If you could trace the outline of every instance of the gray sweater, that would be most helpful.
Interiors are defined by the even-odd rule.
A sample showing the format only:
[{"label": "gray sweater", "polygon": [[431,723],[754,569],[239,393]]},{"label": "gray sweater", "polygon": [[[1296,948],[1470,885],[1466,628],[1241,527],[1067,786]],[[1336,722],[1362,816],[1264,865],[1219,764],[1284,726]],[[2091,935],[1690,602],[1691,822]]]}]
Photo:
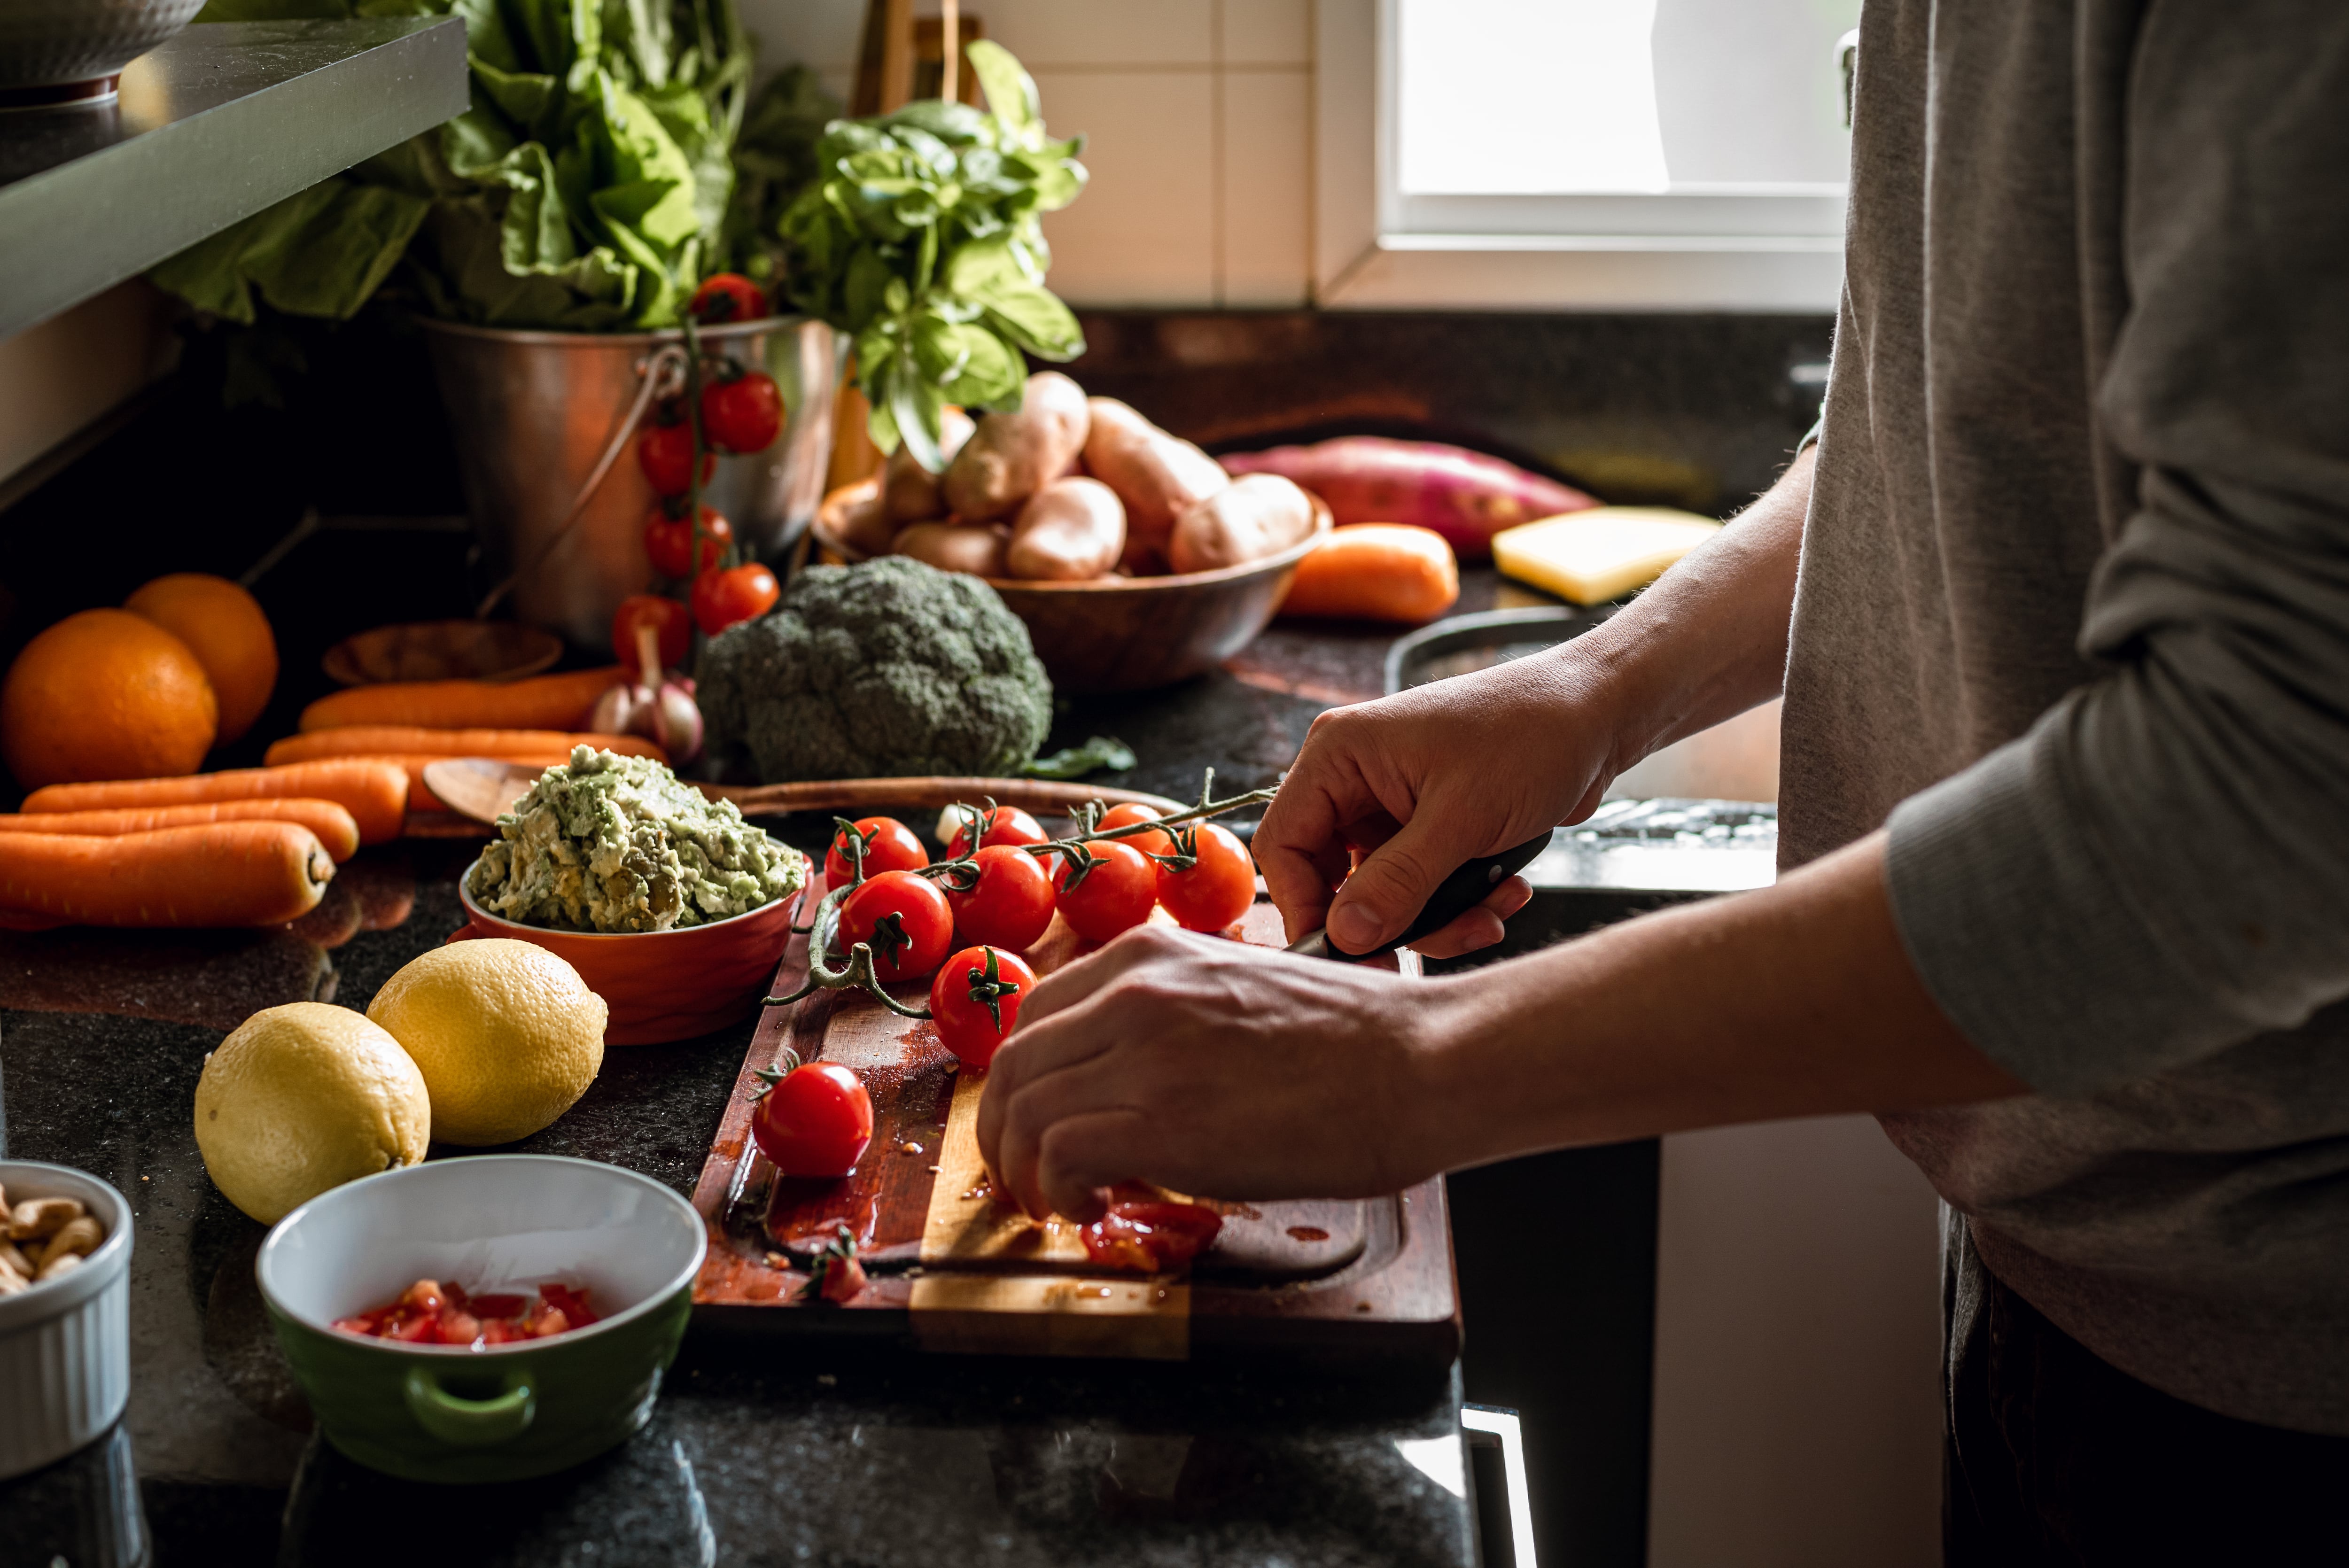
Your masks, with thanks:
[{"label": "gray sweater", "polygon": [[1887,1130],[1971,1222],[1991,1271],[2107,1361],[2162,1390],[2231,1416],[2306,1430],[2349,1434],[2349,2],[2329,0],[1868,0],[1859,54],[1847,273],[1796,600],[1785,712],[1782,853],[1794,865],[1890,821],[1889,888],[1901,934],[1930,992],[1971,1041],[2038,1092],[1988,1106],[1885,1117]]}]

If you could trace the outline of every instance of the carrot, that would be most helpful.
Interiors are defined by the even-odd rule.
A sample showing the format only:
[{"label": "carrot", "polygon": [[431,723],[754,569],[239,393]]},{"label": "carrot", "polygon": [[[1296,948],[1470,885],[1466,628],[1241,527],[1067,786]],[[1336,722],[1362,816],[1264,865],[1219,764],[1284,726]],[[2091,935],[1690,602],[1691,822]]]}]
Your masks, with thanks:
[{"label": "carrot", "polygon": [[464,679],[372,684],[350,688],[316,700],[303,710],[298,727],[303,732],[355,726],[378,726],[572,729],[583,727],[602,692],[630,678],[627,671],[617,665],[500,683]]},{"label": "carrot", "polygon": [[406,774],[397,766],[361,759],[339,759],[283,767],[238,769],[179,778],[52,785],[33,791],[20,808],[27,814],[169,806],[262,799],[312,799],[331,800],[344,807],[357,822],[363,845],[399,837],[409,787]]},{"label": "carrot", "polygon": [[331,800],[297,799],[266,799],[166,806],[0,816],[0,833],[25,832],[109,837],[128,833],[236,820],[269,820],[293,821],[309,829],[337,863],[348,860],[359,846],[358,826],[347,809]]},{"label": "carrot", "polygon": [[447,810],[446,804],[431,793],[424,780],[424,769],[432,762],[467,758],[480,758],[542,769],[569,761],[569,750],[556,751],[482,751],[378,754],[364,759],[403,769],[409,780],[405,796],[406,809],[411,811]]},{"label": "carrot", "polygon": [[1333,529],[1326,540],[1301,561],[1279,612],[1282,615],[1355,618],[1413,624],[1433,620],[1454,604],[1459,595],[1458,570],[1451,547],[1440,534],[1425,528],[1387,523],[1360,523]]},{"label": "carrot", "polygon": [[1427,526],[1441,533],[1464,561],[1480,562],[1489,558],[1491,535],[1508,527],[1599,504],[1587,494],[1495,458],[1454,446],[1370,437],[1343,437],[1309,446],[1286,446],[1253,452],[1226,454],[1218,459],[1229,473],[1269,472],[1281,474],[1324,500],[1338,524],[1381,521]]},{"label": "carrot", "polygon": [[314,832],[290,821],[244,820],[98,837],[25,833],[0,834],[0,919],[19,929],[67,923],[151,928],[275,925],[299,918],[317,904],[335,872],[334,863]]},{"label": "carrot", "polygon": [[274,766],[333,757],[414,755],[528,758],[551,754],[566,758],[573,747],[583,744],[625,756],[647,757],[665,762],[667,755],[657,744],[636,736],[522,729],[440,729],[411,727],[352,726],[291,736],[270,745],[264,760]]}]

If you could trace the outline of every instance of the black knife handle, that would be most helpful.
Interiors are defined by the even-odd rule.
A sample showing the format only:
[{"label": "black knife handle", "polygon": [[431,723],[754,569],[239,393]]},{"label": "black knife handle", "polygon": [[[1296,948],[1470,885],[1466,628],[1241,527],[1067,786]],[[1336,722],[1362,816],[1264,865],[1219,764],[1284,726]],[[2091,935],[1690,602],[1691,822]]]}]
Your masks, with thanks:
[{"label": "black knife handle", "polygon": [[1546,830],[1538,836],[1501,852],[1470,861],[1447,876],[1432,893],[1418,916],[1402,934],[1371,951],[1357,954],[1340,949],[1330,943],[1324,929],[1317,931],[1291,945],[1288,951],[1350,963],[1371,958],[1433,934],[1481,903],[1502,881],[1526,868],[1551,843],[1551,831]]}]

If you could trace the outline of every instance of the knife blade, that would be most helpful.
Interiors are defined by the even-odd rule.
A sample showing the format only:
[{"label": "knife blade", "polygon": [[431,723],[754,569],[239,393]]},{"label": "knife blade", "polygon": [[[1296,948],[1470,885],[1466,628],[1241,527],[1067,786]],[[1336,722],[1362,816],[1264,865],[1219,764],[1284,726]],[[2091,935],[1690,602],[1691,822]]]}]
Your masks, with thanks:
[{"label": "knife blade", "polygon": [[1551,831],[1546,830],[1539,836],[1492,855],[1475,858],[1449,874],[1432,893],[1418,916],[1401,934],[1371,951],[1356,954],[1338,948],[1329,942],[1326,928],[1318,929],[1288,946],[1288,952],[1347,963],[1361,962],[1433,934],[1483,901],[1501,882],[1531,863],[1551,842]]}]

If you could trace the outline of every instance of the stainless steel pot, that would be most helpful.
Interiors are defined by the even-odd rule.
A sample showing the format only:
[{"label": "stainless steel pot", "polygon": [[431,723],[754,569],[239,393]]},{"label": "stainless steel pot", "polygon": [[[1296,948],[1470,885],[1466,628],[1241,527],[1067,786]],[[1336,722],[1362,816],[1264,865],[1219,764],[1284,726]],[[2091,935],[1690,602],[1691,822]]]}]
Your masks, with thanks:
[{"label": "stainless steel pot", "polygon": [[116,98],[116,79],[126,65],[182,30],[202,7],[204,0],[7,0],[0,5],[0,106],[12,107],[66,101],[105,102]]},{"label": "stainless steel pot", "polygon": [[[620,600],[652,583],[641,533],[657,500],[632,453],[623,450],[565,537],[556,541],[579,491],[624,427],[657,350],[682,340],[680,333],[580,334],[494,329],[421,320],[452,428],[470,509],[493,580],[520,570],[510,601],[515,616],[592,650],[608,648],[610,620]],[[701,329],[705,351],[730,356],[776,378],[788,415],[782,435],[762,454],[720,457],[703,500],[730,521],[747,554],[772,564],[793,546],[821,503],[831,450],[833,404],[846,343],[823,323],[802,317],[774,317]]]}]

